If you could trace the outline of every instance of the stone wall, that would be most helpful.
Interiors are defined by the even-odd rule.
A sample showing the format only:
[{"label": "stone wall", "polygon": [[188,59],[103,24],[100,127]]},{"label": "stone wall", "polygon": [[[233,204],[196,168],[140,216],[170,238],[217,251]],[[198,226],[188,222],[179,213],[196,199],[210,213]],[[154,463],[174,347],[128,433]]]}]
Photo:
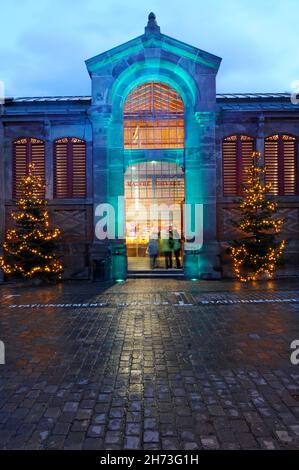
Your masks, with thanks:
[{"label": "stone wall", "polygon": [[[12,223],[10,215],[15,206],[12,196],[12,165],[13,141],[20,137],[34,137],[42,139],[45,143],[46,185],[46,195],[51,223],[59,227],[62,233],[59,246],[64,268],[63,278],[90,278],[90,272],[89,247],[93,236],[93,190],[92,177],[93,173],[91,125],[86,110],[88,106],[84,103],[50,103],[38,102],[30,105],[22,103],[8,103],[0,125],[0,180],[0,238],[4,236],[4,232]],[[67,136],[85,139],[87,152],[86,156],[87,186],[87,195],[85,199],[53,199],[53,163],[54,141],[58,138]]]},{"label": "stone wall", "polygon": [[[217,235],[220,247],[220,258],[223,277],[232,277],[230,258],[226,252],[229,245],[228,242],[241,236],[232,225],[231,220],[238,218],[237,204],[233,201],[237,198],[229,197],[223,197],[222,178],[222,156],[221,151],[223,137],[235,134],[245,134],[255,138],[256,149],[263,154],[265,137],[278,133],[284,133],[296,136],[299,145],[299,110],[292,106],[290,102],[265,104],[263,109],[254,109],[263,107],[261,103],[251,105],[251,109],[244,111],[248,104],[244,105],[236,104],[229,109],[224,105],[223,109],[219,111],[216,142],[217,154]],[[282,196],[277,198],[280,208],[279,213],[285,220],[282,235],[287,241],[285,255],[286,265],[277,272],[277,276],[291,276],[299,274],[299,196]],[[299,147],[296,154],[298,160]],[[299,164],[297,160],[297,169]]]},{"label": "stone wall", "polygon": [[[94,234],[96,205],[101,202],[110,202],[123,192],[123,176],[125,161],[122,145],[122,123],[121,112],[113,114],[113,109],[121,109],[121,101],[105,104],[106,90],[107,82],[97,81],[99,77],[95,77],[93,88],[96,103],[91,106],[91,100],[68,101],[57,103],[9,103],[5,108],[1,107],[0,126],[0,241],[3,240],[5,227],[9,226],[9,213],[13,207],[12,194],[12,147],[14,139],[24,136],[33,136],[45,140],[47,197],[52,221],[62,229],[61,252],[64,256],[65,278],[88,278],[92,276],[91,269],[92,261],[110,255],[114,251],[105,243],[97,243]],[[215,107],[214,79],[212,74],[208,82],[206,78],[207,96],[202,93],[198,107],[201,111],[189,108],[186,120],[186,146],[183,157],[187,176],[186,183],[186,200],[204,203],[208,209],[204,216],[205,223],[204,230],[205,245],[208,255],[206,262],[204,249],[201,254],[201,268],[207,274],[221,271],[223,276],[231,276],[230,262],[226,250],[229,241],[238,236],[232,228],[231,221],[237,214],[234,198],[222,197],[222,139],[231,134],[245,134],[255,138],[257,150],[263,152],[264,138],[275,133],[288,133],[296,136],[299,143],[299,111],[287,100],[256,100],[252,103],[243,99],[218,100]],[[53,200],[53,143],[55,138],[74,135],[87,141],[87,197],[83,200]],[[293,275],[299,273],[299,196],[279,197],[280,211],[286,221],[283,234],[287,240],[287,265],[280,271],[280,275]],[[151,151],[143,153],[142,159],[163,158],[164,153]],[[120,267],[121,278],[125,269],[125,261]],[[160,69],[155,72],[163,78],[164,71]]]}]

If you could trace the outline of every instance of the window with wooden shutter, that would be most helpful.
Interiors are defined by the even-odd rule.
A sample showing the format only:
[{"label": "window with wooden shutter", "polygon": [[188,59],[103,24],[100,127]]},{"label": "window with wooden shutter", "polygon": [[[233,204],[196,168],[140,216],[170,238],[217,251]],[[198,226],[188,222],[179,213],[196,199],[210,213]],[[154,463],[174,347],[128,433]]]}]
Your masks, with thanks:
[{"label": "window with wooden shutter", "polygon": [[86,197],[86,145],[85,141],[78,138],[73,138],[65,137],[55,141],[54,148],[54,194],[56,198],[82,198]]},{"label": "window with wooden shutter", "polygon": [[251,157],[254,150],[254,140],[252,137],[243,135],[234,135],[224,138],[222,148],[223,174],[223,192],[224,196],[234,196],[242,194],[242,186],[247,178],[246,169],[251,163]]},{"label": "window with wooden shutter", "polygon": [[297,142],[296,138],[290,135],[281,134],[278,134],[267,137],[265,140],[265,144],[264,157],[266,170],[265,173],[265,183],[272,183],[272,187],[270,193],[274,195],[295,195],[297,191],[296,164],[296,152]]},{"label": "window with wooden shutter", "polygon": [[[41,177],[44,183],[45,181],[45,152],[44,143],[42,140],[34,138],[21,138],[13,141],[13,198],[20,198],[22,194],[20,187],[20,183],[22,178],[28,175],[30,164],[34,164],[34,174]],[[39,194],[40,197],[45,197],[45,190],[43,189]]]}]

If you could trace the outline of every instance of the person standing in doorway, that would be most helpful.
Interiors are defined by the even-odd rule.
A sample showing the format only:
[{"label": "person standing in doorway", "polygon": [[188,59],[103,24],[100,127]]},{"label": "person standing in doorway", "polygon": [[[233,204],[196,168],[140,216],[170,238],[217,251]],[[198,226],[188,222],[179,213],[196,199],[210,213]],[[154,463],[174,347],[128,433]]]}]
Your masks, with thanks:
[{"label": "person standing in doorway", "polygon": [[155,269],[157,266],[158,246],[158,238],[157,234],[153,233],[150,236],[148,244],[148,252],[150,259],[150,265],[151,269]]},{"label": "person standing in doorway", "polygon": [[174,230],[173,233],[173,249],[176,262],[176,268],[179,269],[181,268],[180,256],[181,252],[181,242],[179,234],[177,230]]},{"label": "person standing in doorway", "polygon": [[172,249],[173,241],[172,234],[171,230],[167,231],[163,231],[161,235],[161,251],[164,256],[165,260],[165,268],[167,269],[172,268]]}]

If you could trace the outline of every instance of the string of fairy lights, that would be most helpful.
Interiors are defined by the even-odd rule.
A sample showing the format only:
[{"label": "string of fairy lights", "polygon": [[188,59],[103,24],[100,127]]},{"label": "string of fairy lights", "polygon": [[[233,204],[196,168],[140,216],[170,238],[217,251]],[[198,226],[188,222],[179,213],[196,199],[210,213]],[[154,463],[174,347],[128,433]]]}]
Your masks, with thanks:
[{"label": "string of fairy lights", "polygon": [[267,195],[272,187],[271,183],[263,184],[265,168],[261,163],[261,154],[258,152],[253,152],[252,157],[252,163],[246,171],[248,175],[244,187],[244,196],[239,202],[239,208],[243,215],[239,221],[235,224],[239,229],[249,235],[247,239],[235,242],[235,245],[231,247],[232,266],[237,279],[243,282],[258,280],[262,274],[268,278],[272,278],[282,256],[286,243],[285,239],[275,243],[275,235],[280,234],[284,221],[282,218],[273,218],[273,214],[277,213],[278,207],[276,202],[268,199]]},{"label": "string of fairy lights", "polygon": [[[233,270],[237,278],[242,282],[255,281],[262,275],[272,278],[277,267],[282,257],[286,244],[286,240],[275,242],[275,237],[280,234],[284,222],[283,218],[273,217],[278,209],[278,204],[267,196],[271,188],[271,183],[263,184],[265,168],[261,163],[261,154],[253,151],[252,158],[252,163],[247,170],[248,176],[245,183],[243,197],[239,202],[239,209],[243,215],[235,225],[249,236],[235,242],[230,249]],[[46,209],[47,201],[40,197],[45,187],[41,177],[34,174],[34,165],[29,165],[28,175],[23,178],[20,185],[22,195],[17,201],[18,210],[11,213],[16,226],[7,230],[3,247],[3,255],[0,259],[0,266],[6,275],[11,276],[15,275],[28,279],[38,276],[60,277],[63,267],[54,252],[55,243],[60,235],[60,230],[56,228],[50,228],[49,215]]]},{"label": "string of fairy lights", "polygon": [[20,187],[22,195],[16,202],[18,210],[12,212],[11,216],[15,223],[15,227],[7,230],[3,247],[3,255],[0,259],[0,266],[6,275],[11,276],[18,276],[27,279],[39,276],[44,277],[60,277],[63,269],[62,265],[53,251],[56,241],[60,235],[60,230],[57,228],[50,229],[49,215],[46,209],[47,201],[39,196],[43,191],[45,187],[41,177],[34,174],[34,165],[30,164],[28,171],[28,175],[23,178],[20,183]]}]

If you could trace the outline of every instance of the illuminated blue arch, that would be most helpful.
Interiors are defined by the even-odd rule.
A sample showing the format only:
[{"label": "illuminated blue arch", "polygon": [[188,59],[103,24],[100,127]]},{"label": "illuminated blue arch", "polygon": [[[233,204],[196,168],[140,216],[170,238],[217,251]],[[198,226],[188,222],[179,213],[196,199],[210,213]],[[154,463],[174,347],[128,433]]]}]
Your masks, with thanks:
[{"label": "illuminated blue arch", "polygon": [[199,99],[199,92],[193,79],[181,66],[175,65],[171,62],[163,60],[153,59],[146,59],[148,60],[138,62],[130,66],[119,75],[115,81],[110,91],[108,100],[112,106],[112,113],[113,119],[120,119],[122,116],[122,111],[124,103],[129,93],[138,85],[151,81],[158,81],[167,84],[177,91],[183,101],[185,110],[194,110],[195,106]]}]

